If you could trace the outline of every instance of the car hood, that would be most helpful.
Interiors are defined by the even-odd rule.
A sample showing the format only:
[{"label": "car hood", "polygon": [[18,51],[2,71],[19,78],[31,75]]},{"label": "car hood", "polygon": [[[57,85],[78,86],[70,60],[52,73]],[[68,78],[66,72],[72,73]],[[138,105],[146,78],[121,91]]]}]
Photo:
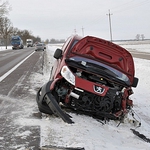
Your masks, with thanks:
[{"label": "car hood", "polygon": [[77,55],[95,60],[108,65],[117,69],[120,71],[121,71],[127,75],[131,82],[132,84],[133,82],[135,70],[134,72],[134,64],[132,56],[127,50],[111,42],[107,41],[106,40],[90,36],[87,36],[76,43],[72,48],[68,55],[68,57],[71,57]]}]

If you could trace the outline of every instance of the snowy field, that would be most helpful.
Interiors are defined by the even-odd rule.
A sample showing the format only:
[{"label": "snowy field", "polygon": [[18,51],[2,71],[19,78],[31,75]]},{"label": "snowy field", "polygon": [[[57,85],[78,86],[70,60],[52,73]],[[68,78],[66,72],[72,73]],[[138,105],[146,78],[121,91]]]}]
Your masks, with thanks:
[{"label": "snowy field", "polygon": [[[150,150],[150,144],[144,141],[138,137],[134,135],[130,129],[132,128],[136,130],[150,138],[150,116],[149,118],[150,110],[150,91],[149,93],[150,85],[149,75],[150,73],[150,60],[146,60],[134,58],[135,66],[135,76],[139,78],[139,83],[137,88],[133,88],[134,93],[131,97],[132,101],[133,99],[134,106],[133,108],[137,115],[139,120],[141,121],[141,126],[137,128],[132,124],[127,121],[123,124],[120,124],[117,128],[118,122],[112,121],[106,122],[106,124],[104,125],[91,117],[83,115],[77,115],[71,112],[72,120],[76,123],[72,124],[68,124],[64,122],[61,118],[57,118],[54,116],[49,116],[43,115],[42,119],[31,119],[19,117],[15,122],[21,125],[40,125],[41,129],[41,141],[40,146],[51,145],[55,146],[76,147],[83,147],[87,150]],[[45,54],[44,75],[36,73],[32,75],[31,80],[32,87],[31,92],[36,94],[36,91],[34,89],[41,86],[48,81],[49,77],[50,71],[51,66],[54,59],[53,57],[53,53],[57,47],[53,45],[48,45]],[[130,50],[141,51],[146,52],[150,52],[150,44],[145,44],[141,45],[121,45]],[[25,134],[31,134],[26,132]],[[18,150],[24,150],[23,148]]]},{"label": "snowy field", "polygon": [[124,45],[121,44],[119,45],[125,48],[130,51],[135,51],[146,52],[150,53],[150,44],[137,44],[133,45],[135,44],[131,45],[126,44],[128,45],[126,45],[122,44]]}]

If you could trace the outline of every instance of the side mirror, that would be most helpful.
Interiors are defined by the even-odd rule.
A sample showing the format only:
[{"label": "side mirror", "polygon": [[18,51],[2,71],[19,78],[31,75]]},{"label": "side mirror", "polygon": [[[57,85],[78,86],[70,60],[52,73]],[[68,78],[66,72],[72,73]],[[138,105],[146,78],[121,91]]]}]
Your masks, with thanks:
[{"label": "side mirror", "polygon": [[60,59],[62,56],[62,50],[60,49],[56,49],[56,50],[53,56],[55,59]]},{"label": "side mirror", "polygon": [[137,86],[139,79],[135,77],[134,78],[133,82],[132,87],[137,87]]}]

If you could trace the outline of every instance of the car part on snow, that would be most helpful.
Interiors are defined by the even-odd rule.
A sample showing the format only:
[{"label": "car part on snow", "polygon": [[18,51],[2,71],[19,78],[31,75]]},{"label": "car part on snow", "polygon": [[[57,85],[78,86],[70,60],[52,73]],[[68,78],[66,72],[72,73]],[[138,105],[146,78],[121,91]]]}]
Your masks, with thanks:
[{"label": "car part on snow", "polygon": [[122,123],[129,123],[136,128],[140,127],[141,125],[141,121],[139,117],[135,112],[133,109],[130,109],[128,113],[124,116],[122,118],[117,126],[117,127]]},{"label": "car part on snow", "polygon": [[134,134],[146,142],[150,143],[150,138],[148,138],[143,134],[140,133],[134,129],[130,129],[133,133]]},{"label": "car part on snow", "polygon": [[65,122],[69,123],[73,123],[69,115],[64,112],[59,104],[61,103],[65,108],[68,108],[78,113],[83,113],[103,120],[105,119],[122,120],[129,112],[133,106],[133,103],[129,96],[133,94],[132,87],[136,87],[138,83],[138,78],[134,77],[134,64],[132,56],[127,50],[115,44],[105,40],[99,38],[87,36],[88,37],[82,38],[77,36],[73,36],[67,40],[62,49],[57,49],[54,54],[54,58],[56,58],[56,61],[51,73],[51,80],[42,87],[38,91],[36,100],[40,111],[44,113],[50,114],[54,114],[62,118]]},{"label": "car part on snow", "polygon": [[42,150],[86,150],[84,148],[76,147],[77,148],[71,147],[66,147],[52,146],[43,146],[39,149]]},{"label": "car part on snow", "polygon": [[[48,83],[43,86],[43,87],[38,90],[36,98],[38,106],[40,112],[52,115],[53,113],[49,107],[46,103],[43,98],[44,98],[44,95],[45,93],[40,91],[43,91],[41,90],[46,91],[46,93],[49,92],[49,89],[51,82],[48,82]],[[41,99],[38,97],[43,97]]]}]

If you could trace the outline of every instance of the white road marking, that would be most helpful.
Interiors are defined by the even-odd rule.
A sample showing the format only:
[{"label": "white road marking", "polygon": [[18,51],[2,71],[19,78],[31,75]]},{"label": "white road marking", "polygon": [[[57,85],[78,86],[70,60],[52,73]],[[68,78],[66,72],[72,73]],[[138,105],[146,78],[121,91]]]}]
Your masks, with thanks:
[{"label": "white road marking", "polygon": [[35,51],[29,55],[15,66],[3,75],[0,77],[0,82],[3,80],[17,68],[26,60],[33,54],[35,53]]}]

